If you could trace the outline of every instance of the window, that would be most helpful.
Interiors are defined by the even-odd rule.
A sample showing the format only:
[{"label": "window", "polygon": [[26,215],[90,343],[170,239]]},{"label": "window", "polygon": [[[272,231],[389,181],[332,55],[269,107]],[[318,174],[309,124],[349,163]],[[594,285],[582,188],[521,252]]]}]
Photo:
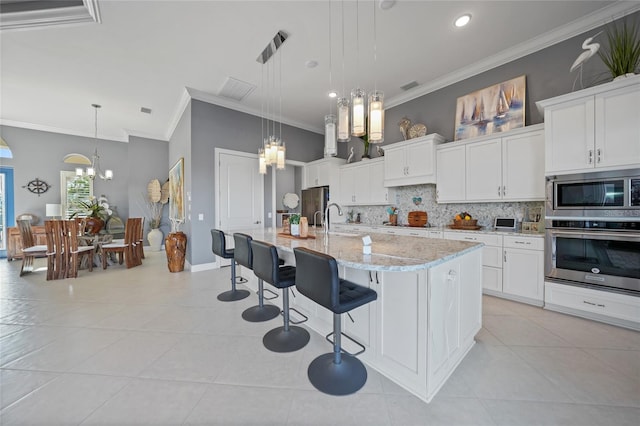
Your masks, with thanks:
[{"label": "window", "polygon": [[67,219],[73,214],[77,212],[85,212],[78,204],[81,201],[88,202],[93,195],[93,181],[87,177],[77,177],[74,171],[60,171],[60,178],[61,196],[63,217]]}]

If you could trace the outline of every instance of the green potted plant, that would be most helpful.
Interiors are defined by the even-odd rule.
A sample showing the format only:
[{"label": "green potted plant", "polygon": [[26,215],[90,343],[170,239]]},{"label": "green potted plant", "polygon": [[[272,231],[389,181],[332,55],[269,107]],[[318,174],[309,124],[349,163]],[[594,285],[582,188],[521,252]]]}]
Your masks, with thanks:
[{"label": "green potted plant", "polygon": [[105,206],[99,203],[95,197],[93,197],[88,201],[78,201],[77,205],[83,210],[81,211],[77,211],[69,217],[72,219],[82,213],[84,213],[86,218],[86,231],[90,234],[96,234],[103,228],[108,215]]},{"label": "green potted plant", "polygon": [[298,214],[291,214],[289,218],[290,228],[290,232],[292,236],[296,236],[300,235],[300,215]]},{"label": "green potted plant", "polygon": [[640,39],[638,36],[638,28],[635,23],[630,27],[625,20],[622,26],[611,25],[607,31],[608,46],[603,47],[598,51],[598,55],[609,70],[614,79],[623,76],[634,75],[640,68]]}]

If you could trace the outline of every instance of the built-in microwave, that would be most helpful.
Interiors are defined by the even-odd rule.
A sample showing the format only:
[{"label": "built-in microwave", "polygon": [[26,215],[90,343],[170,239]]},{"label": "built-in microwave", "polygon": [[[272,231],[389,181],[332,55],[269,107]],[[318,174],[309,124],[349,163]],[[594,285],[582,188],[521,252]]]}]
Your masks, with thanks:
[{"label": "built-in microwave", "polygon": [[636,220],[640,219],[640,169],[632,169],[630,170],[597,172],[556,176],[550,176],[546,178],[546,218],[567,218],[580,217],[628,219]]}]

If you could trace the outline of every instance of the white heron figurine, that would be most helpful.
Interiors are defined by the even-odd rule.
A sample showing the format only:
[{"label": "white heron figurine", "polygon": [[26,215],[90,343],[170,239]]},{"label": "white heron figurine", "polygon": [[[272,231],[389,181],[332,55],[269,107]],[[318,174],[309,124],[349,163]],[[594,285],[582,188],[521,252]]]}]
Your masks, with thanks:
[{"label": "white heron figurine", "polygon": [[572,72],[579,68],[579,73],[574,82],[573,86],[575,89],[575,84],[578,77],[580,77],[581,85],[582,87],[582,75],[583,67],[584,63],[588,61],[592,56],[596,54],[600,47],[600,43],[592,43],[592,40],[603,32],[601,31],[593,36],[588,38],[583,42],[582,47],[585,51],[580,54],[576,59],[570,69],[570,72]]},{"label": "white heron figurine", "polygon": [[350,152],[347,159],[347,163],[351,163],[353,161],[354,155],[354,149],[352,146],[350,149]]}]

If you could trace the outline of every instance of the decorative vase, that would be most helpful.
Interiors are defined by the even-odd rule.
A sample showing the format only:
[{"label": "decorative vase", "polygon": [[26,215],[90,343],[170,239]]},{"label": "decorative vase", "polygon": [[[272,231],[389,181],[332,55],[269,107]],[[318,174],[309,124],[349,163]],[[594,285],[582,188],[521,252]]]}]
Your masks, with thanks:
[{"label": "decorative vase", "polygon": [[162,231],[157,228],[153,228],[155,229],[151,229],[147,236],[148,241],[150,246],[150,250],[155,252],[160,251],[163,239],[163,235]]},{"label": "decorative vase", "polygon": [[299,233],[301,238],[307,238],[308,236],[308,221],[307,217],[302,217],[300,218],[300,222],[299,229],[300,227]]},{"label": "decorative vase", "polygon": [[290,224],[291,235],[294,236],[298,236],[300,233],[300,225],[298,224]]},{"label": "decorative vase", "polygon": [[187,239],[186,235],[182,232],[171,232],[165,239],[165,249],[167,257],[169,272],[180,272],[184,270],[184,264],[186,251]]},{"label": "decorative vase", "polygon": [[85,223],[86,224],[85,231],[89,234],[97,234],[102,229],[104,225],[104,221],[100,218],[96,217],[87,217]]}]

